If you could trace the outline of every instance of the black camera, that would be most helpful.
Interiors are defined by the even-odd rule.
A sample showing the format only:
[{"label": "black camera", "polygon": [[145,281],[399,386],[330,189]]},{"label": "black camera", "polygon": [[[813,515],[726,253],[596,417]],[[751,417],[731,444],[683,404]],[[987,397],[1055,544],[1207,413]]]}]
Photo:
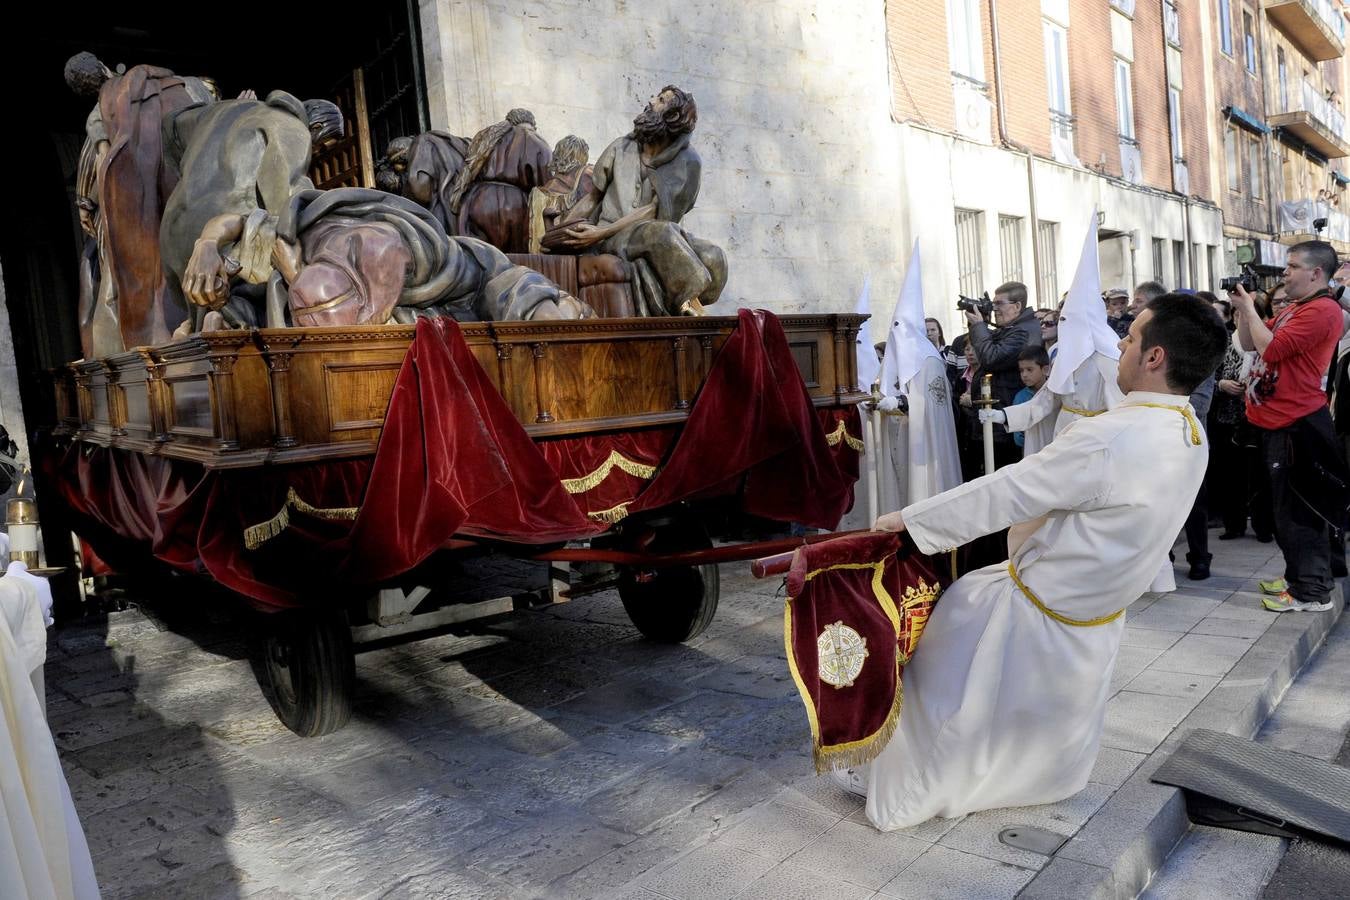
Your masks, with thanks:
[{"label": "black camera", "polygon": [[1220,283],[1220,289],[1225,292],[1232,293],[1240,285],[1246,292],[1251,293],[1255,292],[1257,288],[1256,274],[1249,264],[1244,264],[1240,275],[1223,278]]},{"label": "black camera", "polygon": [[964,296],[959,296],[957,306],[959,311],[976,313],[989,320],[993,312],[993,303],[986,291],[980,298],[972,298]]}]

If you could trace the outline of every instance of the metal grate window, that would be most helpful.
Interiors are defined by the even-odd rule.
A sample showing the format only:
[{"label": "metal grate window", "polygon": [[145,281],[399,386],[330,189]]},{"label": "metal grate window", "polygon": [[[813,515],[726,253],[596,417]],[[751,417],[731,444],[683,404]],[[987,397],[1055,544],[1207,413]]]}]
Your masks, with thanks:
[{"label": "metal grate window", "polygon": [[1186,275],[1187,270],[1185,244],[1181,241],[1172,241],[1173,261],[1173,289],[1188,287]]},{"label": "metal grate window", "polygon": [[999,238],[1003,281],[1023,281],[1022,272],[1022,241],[1023,219],[1018,217],[1000,215],[999,220]]},{"label": "metal grate window", "polygon": [[1041,266],[1037,302],[1040,306],[1053,308],[1058,302],[1059,297],[1056,260],[1057,235],[1058,223],[1042,220],[1037,223],[1037,238],[1041,260]]},{"label": "metal grate window", "polygon": [[1151,243],[1152,257],[1152,279],[1161,283],[1165,281],[1165,239],[1153,238]]},{"label": "metal grate window", "polygon": [[1215,290],[1219,280],[1218,269],[1217,254],[1218,248],[1212,244],[1207,247],[1207,266],[1208,282],[1206,286],[1208,290]]},{"label": "metal grate window", "polygon": [[978,297],[985,289],[982,263],[983,227],[983,213],[979,211],[957,209],[955,213],[959,290],[962,295],[970,297]]}]

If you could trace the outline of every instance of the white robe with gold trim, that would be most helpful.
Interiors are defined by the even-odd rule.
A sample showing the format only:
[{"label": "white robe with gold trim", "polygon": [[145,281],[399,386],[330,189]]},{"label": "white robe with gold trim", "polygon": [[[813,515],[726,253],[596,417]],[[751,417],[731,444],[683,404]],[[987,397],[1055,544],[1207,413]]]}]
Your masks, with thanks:
[{"label": "white robe with gold trim", "polygon": [[[903,674],[904,700],[896,735],[870,767],[867,816],[882,831],[911,826],[935,816],[950,817],[982,809],[1048,803],[1070,796],[1085,787],[1099,748],[1110,680],[1125,617],[1089,628],[1064,624],[1037,608],[1014,583],[1004,563],[966,574],[938,600],[914,659]],[[1111,616],[1145,593],[1189,512],[1207,465],[1203,431],[1195,445],[1189,421],[1176,411],[1142,405],[1153,402],[1190,409],[1186,396],[1133,392],[1109,413],[1075,422],[1043,450],[1013,465],[903,510],[906,526],[923,553],[938,553],[999,529],[1020,524],[1010,535],[1011,558],[1022,580],[1046,608],[1080,622]]]},{"label": "white robe with gold trim", "polygon": [[962,479],[951,399],[945,364],[938,356],[928,356],[921,361],[919,369],[904,386],[909,411],[907,416],[887,416],[882,419],[883,426],[889,429],[889,453],[893,486],[888,485],[881,501],[883,509],[895,509],[935,495],[960,484]]},{"label": "white robe with gold trim", "polygon": [[1060,395],[1045,384],[1029,401],[1005,408],[1008,431],[1024,433],[1024,455],[1030,455],[1040,450],[1069,425],[1083,417],[1073,410],[1098,412],[1112,408],[1120,402],[1121,395],[1116,383],[1118,361],[1100,353],[1094,353],[1074,371],[1074,388],[1069,395]]}]

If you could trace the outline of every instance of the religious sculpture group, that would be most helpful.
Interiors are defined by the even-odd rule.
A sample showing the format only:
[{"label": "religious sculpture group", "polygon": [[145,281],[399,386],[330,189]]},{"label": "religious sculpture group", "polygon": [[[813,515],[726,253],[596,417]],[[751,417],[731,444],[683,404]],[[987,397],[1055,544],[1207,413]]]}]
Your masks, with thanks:
[{"label": "religious sculpture group", "polygon": [[689,143],[698,119],[694,97],[671,85],[661,90],[635,119],[633,131],[609,144],[592,167],[587,142],[570,134],[550,149],[529,110],[514,109],[467,140],[439,130],[393,140],[377,166],[375,187],[316,190],[308,175],[313,155],[344,135],[343,113],[327,99],[300,100],[284,91],[222,99],[211,80],[143,65],[115,73],[90,53],[80,53],[67,62],[65,78],[75,92],[95,98],[75,185],[81,226],[87,236],[81,259],[80,337],[86,358],[102,357],[200,331],[261,327],[407,323],[419,316],[450,316],[462,320],[579,319],[599,315],[699,315],[720,296],[728,270],[720,247],[691,235],[679,224],[697,200],[702,163]]}]

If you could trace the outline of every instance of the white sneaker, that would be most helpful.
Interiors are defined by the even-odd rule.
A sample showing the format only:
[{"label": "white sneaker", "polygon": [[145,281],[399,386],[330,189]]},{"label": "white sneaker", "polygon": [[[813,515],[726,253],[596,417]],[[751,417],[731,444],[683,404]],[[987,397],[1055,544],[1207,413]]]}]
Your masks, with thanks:
[{"label": "white sneaker", "polygon": [[865,771],[861,769],[848,769],[840,770],[836,769],[829,773],[831,778],[842,788],[850,793],[866,798],[868,791],[868,785]]}]

